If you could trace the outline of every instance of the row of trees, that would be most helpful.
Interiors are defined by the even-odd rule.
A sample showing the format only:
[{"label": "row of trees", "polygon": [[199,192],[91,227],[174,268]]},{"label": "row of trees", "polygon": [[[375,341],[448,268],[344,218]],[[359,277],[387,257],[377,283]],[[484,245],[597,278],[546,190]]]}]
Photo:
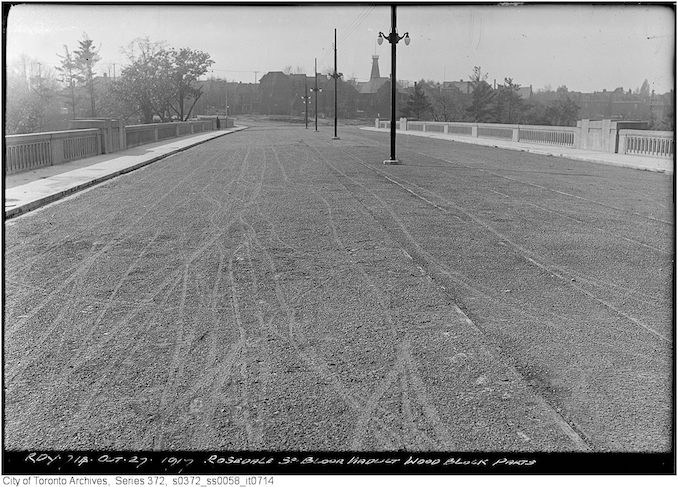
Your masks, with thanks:
[{"label": "row of trees", "polygon": [[487,82],[488,75],[482,72],[480,67],[475,67],[469,78],[472,89],[472,93],[465,93],[457,89],[444,89],[437,83],[422,80],[416,83],[407,103],[401,110],[403,116],[419,119],[429,119],[437,121],[464,121],[494,123],[516,123],[546,125],[575,125],[579,114],[579,107],[569,96],[565,87],[559,88],[557,99],[545,104],[538,101],[525,99],[519,93],[520,86],[508,77],[504,79],[504,83],[494,88]]},{"label": "row of trees", "polygon": [[121,118],[127,121],[148,123],[159,120],[185,120],[189,118],[196,103],[203,94],[197,80],[206,73],[213,62],[208,53],[188,48],[178,49],[166,46],[164,42],[153,42],[147,38],[138,39],[122,50],[128,60],[118,75],[113,77],[96,75],[101,58],[98,46],[85,34],[75,49],[64,46],[59,65],[52,69],[24,56],[7,70],[6,127],[7,134],[66,129],[69,119],[88,117],[100,117]]}]

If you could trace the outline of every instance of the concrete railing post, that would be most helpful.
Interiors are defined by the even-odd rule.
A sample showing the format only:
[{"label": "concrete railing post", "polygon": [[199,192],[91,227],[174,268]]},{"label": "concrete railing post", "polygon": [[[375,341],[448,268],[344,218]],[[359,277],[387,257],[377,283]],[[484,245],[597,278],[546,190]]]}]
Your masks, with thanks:
[{"label": "concrete railing post", "polygon": [[471,128],[472,128],[472,131],[471,136],[477,138],[478,136],[478,126],[477,124],[473,124]]},{"label": "concrete railing post", "polygon": [[612,124],[610,119],[603,119],[601,122],[601,152],[610,152],[614,150],[614,144],[611,135]]},{"label": "concrete railing post", "polygon": [[156,126],[154,129],[154,141],[158,141],[159,140],[159,136],[158,129]]},{"label": "concrete railing post", "polygon": [[583,119],[577,123],[580,130],[580,136],[579,140],[580,144],[578,149],[587,149],[589,146],[589,137],[590,119]]},{"label": "concrete railing post", "polygon": [[621,131],[620,130],[619,136],[618,153],[621,154],[626,154],[626,144],[627,138],[626,134]]},{"label": "concrete railing post", "polygon": [[64,154],[64,139],[60,138],[56,138],[50,137],[51,163],[51,165],[61,164],[65,159]]},{"label": "concrete railing post", "polygon": [[399,121],[399,129],[402,131],[407,131],[407,120],[405,117],[401,117]]},{"label": "concrete railing post", "polygon": [[119,138],[120,150],[126,150],[126,131],[125,126],[123,120],[120,120],[119,125]]},{"label": "concrete railing post", "polygon": [[449,125],[445,124],[443,127],[443,130],[444,134],[448,134],[449,132]]},{"label": "concrete railing post", "polygon": [[380,124],[379,126],[379,118],[375,118],[375,128],[379,128]]},{"label": "concrete railing post", "polygon": [[512,142],[519,142],[520,138],[519,131],[520,133],[520,129],[518,128],[513,128],[512,131]]}]

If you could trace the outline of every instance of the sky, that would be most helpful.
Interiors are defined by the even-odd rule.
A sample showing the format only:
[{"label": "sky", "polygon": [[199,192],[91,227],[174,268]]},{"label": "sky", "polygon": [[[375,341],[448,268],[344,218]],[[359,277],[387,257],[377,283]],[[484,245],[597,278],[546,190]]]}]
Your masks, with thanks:
[{"label": "sky", "polygon": [[[675,22],[673,9],[657,5],[529,4],[523,5],[402,5],[397,8],[399,35],[409,31],[411,45],[397,44],[397,79],[402,80],[467,80],[474,66],[481,66],[491,83],[509,77],[522,86],[532,85],[534,90],[565,85],[571,90],[589,92],[620,88],[636,90],[647,79],[658,94],[673,90],[675,70],[674,34]],[[390,45],[385,41],[380,47],[376,42],[379,31],[388,34],[392,22],[388,5],[303,5],[298,6],[174,5],[94,5],[82,3],[73,5],[25,4],[12,7],[7,20],[6,59],[11,64],[24,55],[41,63],[41,69],[57,66],[65,44],[73,51],[85,33],[100,49],[99,72],[119,73],[127,58],[121,50],[136,38],[148,37],[153,41],[164,41],[171,47],[187,47],[208,52],[215,62],[208,75],[235,81],[252,82],[269,71],[279,71],[288,66],[312,76],[314,69],[314,58],[318,58],[318,72],[327,72],[333,69],[333,34],[337,28],[338,69],[345,77],[365,81],[369,79],[373,54],[379,55],[381,77],[390,74]]]}]

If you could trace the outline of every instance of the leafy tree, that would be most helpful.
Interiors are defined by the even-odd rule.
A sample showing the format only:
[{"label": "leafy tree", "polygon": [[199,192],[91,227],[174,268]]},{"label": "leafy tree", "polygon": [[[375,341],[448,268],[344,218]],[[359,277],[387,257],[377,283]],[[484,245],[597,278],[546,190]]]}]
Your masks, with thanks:
[{"label": "leafy tree", "polygon": [[470,106],[466,109],[474,122],[491,122],[495,119],[496,111],[495,92],[489,84],[485,81],[480,81],[474,88],[472,95],[472,100]]},{"label": "leafy tree", "polygon": [[548,105],[546,112],[546,117],[549,125],[560,126],[575,126],[578,119],[579,111],[579,106],[568,97],[557,100]]},{"label": "leafy tree", "polygon": [[492,122],[496,113],[496,107],[495,92],[486,81],[488,74],[483,74],[479,66],[475,66],[470,78],[473,88],[472,100],[470,105],[467,109],[467,113],[471,116],[473,122]]},{"label": "leafy tree", "polygon": [[402,110],[402,112],[405,117],[412,118],[419,120],[427,113],[431,111],[431,104],[423,89],[422,84],[424,82],[416,83],[415,81],[414,90],[410,95],[405,106]]},{"label": "leafy tree", "polygon": [[[164,47],[164,43],[153,42],[146,38],[136,39],[128,48],[126,52],[131,63],[123,68],[120,79],[116,84],[114,90],[120,100],[133,100],[130,113],[140,112],[145,123],[151,123],[155,114],[163,120],[169,120],[173,113],[181,120],[187,120],[203,91],[197,82],[199,77],[205,74],[213,62],[207,53],[187,48],[176,49]],[[193,101],[191,105],[187,107],[187,102]]]},{"label": "leafy tree", "polygon": [[153,42],[146,38],[139,38],[132,42],[125,51],[129,60],[130,64],[123,67],[120,77],[113,86],[113,91],[120,102],[125,105],[124,119],[139,112],[141,120],[145,123],[152,123],[154,114],[163,118],[172,93],[170,74],[170,63],[163,43]]},{"label": "leafy tree", "polygon": [[523,101],[518,92],[520,85],[514,83],[512,78],[508,77],[504,79],[504,84],[499,87],[497,93],[497,118],[499,123],[516,123],[520,121],[523,108]]},{"label": "leafy tree", "polygon": [[645,99],[650,97],[650,87],[649,83],[647,79],[645,79],[640,88],[639,93],[642,98]]},{"label": "leafy tree", "polygon": [[[183,48],[179,49],[170,49],[167,53],[167,59],[169,62],[169,66],[174,95],[174,103],[170,103],[170,108],[179,116],[180,120],[187,120],[190,116],[192,110],[202,93],[201,88],[196,86],[197,79],[206,73],[209,67],[214,63],[209,54],[198,50],[193,50],[189,48]],[[192,99],[193,102],[188,111],[185,111],[185,102]]]},{"label": "leafy tree", "polygon": [[94,67],[101,59],[98,53],[98,49],[95,48],[92,40],[88,38],[87,34],[83,34],[83,38],[79,43],[79,48],[74,53],[73,61],[78,74],[88,89],[90,98],[91,112],[92,117],[96,117],[96,109],[94,89]]}]

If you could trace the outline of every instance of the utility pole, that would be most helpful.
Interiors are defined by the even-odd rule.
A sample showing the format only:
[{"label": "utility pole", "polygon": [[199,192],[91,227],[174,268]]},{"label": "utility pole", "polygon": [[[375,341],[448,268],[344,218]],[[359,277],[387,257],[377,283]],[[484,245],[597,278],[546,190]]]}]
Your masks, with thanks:
[{"label": "utility pole", "polygon": [[400,164],[396,157],[396,132],[395,128],[396,110],[396,95],[397,91],[396,78],[396,44],[403,38],[406,45],[409,45],[410,39],[407,32],[402,36],[397,35],[396,20],[396,5],[391,5],[391,33],[387,36],[380,31],[378,37],[377,41],[380,46],[385,38],[391,45],[391,122],[390,126],[391,144],[391,150],[390,159],[383,161],[386,164]]},{"label": "utility pole", "polygon": [[331,75],[334,80],[334,135],[333,140],[338,140],[339,138],[337,134],[337,104],[338,88],[337,83],[338,79],[343,75],[337,72],[337,43],[336,39],[337,31],[335,27],[334,32],[334,71],[332,75]]}]

